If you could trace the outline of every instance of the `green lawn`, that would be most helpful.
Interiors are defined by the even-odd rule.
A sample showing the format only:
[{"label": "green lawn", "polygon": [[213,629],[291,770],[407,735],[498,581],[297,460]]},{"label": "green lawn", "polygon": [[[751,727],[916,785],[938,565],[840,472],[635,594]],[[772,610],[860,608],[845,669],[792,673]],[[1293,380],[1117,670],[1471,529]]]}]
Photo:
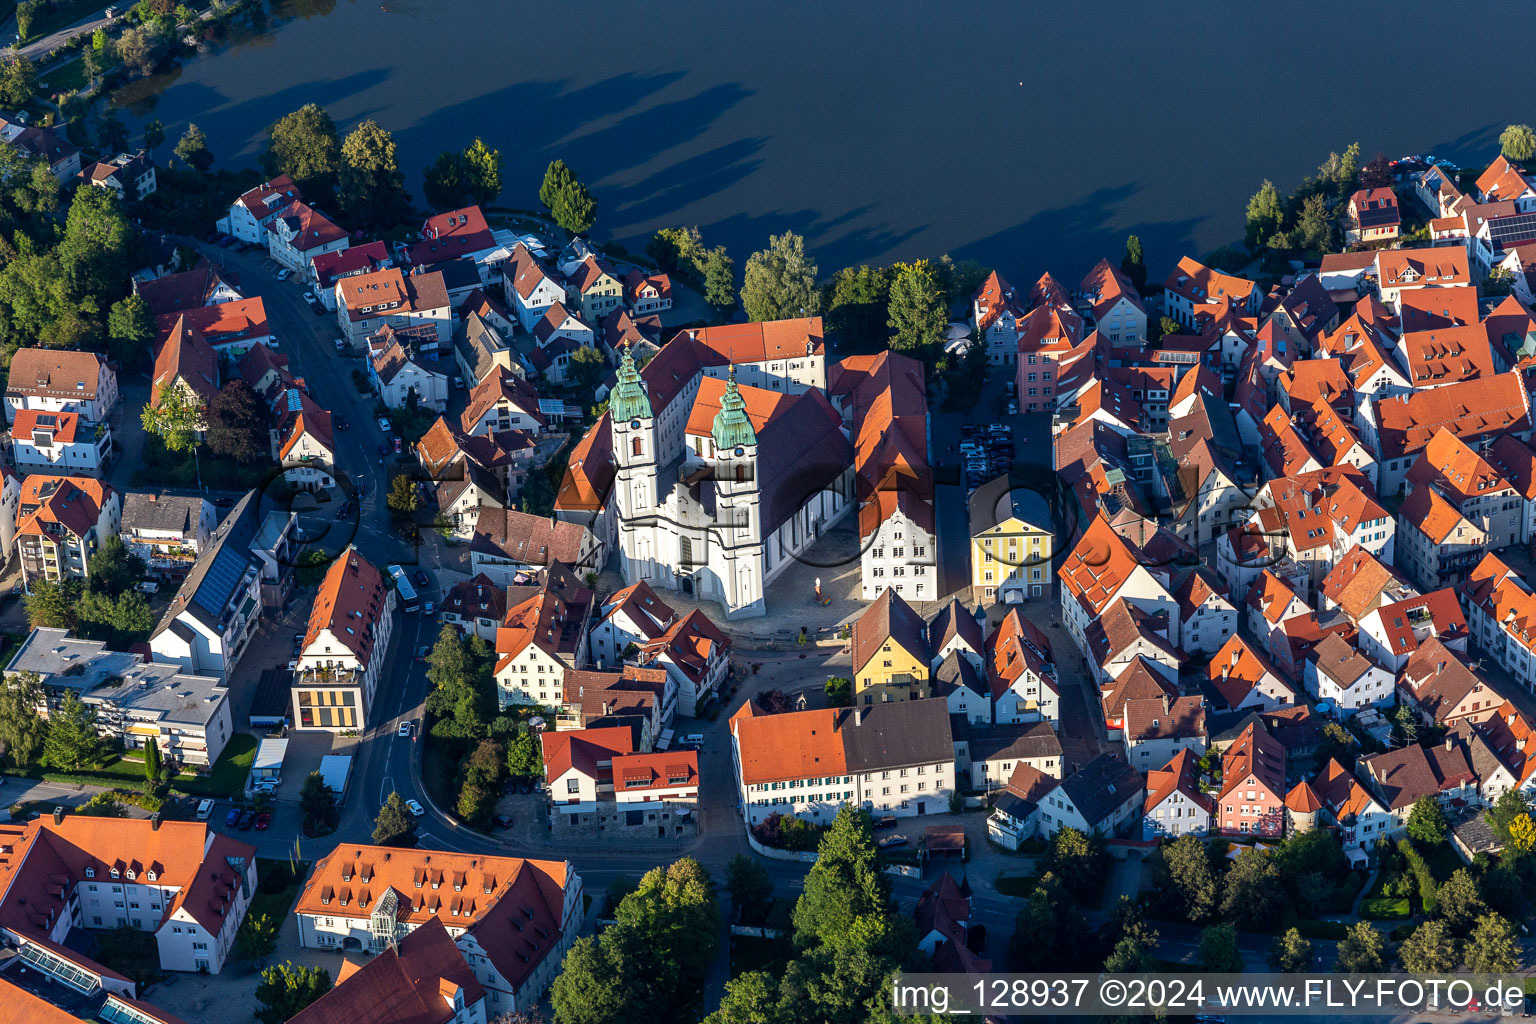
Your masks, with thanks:
[{"label": "green lawn", "polygon": [[274,921],[280,922],[285,919],[295,900],[308,873],[309,864],[302,861],[293,866],[289,861],[257,858],[258,887],[250,902],[247,915],[264,914]]},{"label": "green lawn", "polygon": [[1449,840],[1433,846],[1415,845],[1423,856],[1435,878],[1437,883],[1443,883],[1457,870],[1467,866],[1458,856]]},{"label": "green lawn", "polygon": [[173,781],[172,787],[180,792],[197,796],[220,797],[233,797],[241,792],[252,765],[258,742],[257,738],[249,733],[237,732],[229,740],[209,776],[182,776]]},{"label": "green lawn", "polygon": [[86,84],[88,77],[83,59],[76,59],[67,63],[54,67],[39,75],[40,83],[39,90],[49,96],[82,89]]}]

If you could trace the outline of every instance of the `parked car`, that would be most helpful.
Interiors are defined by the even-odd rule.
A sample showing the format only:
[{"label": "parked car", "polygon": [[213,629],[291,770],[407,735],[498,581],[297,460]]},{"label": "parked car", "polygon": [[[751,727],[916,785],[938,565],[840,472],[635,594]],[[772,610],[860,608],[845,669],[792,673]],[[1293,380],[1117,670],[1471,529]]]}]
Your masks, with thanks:
[{"label": "parked car", "polygon": [[455,390],[464,390],[464,382],[461,376],[454,376],[452,379],[452,385]]},{"label": "parked car", "polygon": [[898,823],[897,819],[893,816],[885,816],[874,819],[872,826],[874,830],[882,830],[896,827]]},{"label": "parked car", "polygon": [[432,649],[431,645],[420,645],[415,650],[415,660],[419,662],[424,662],[430,654]]},{"label": "parked car", "polygon": [[302,651],[305,635],[304,633],[295,633],[292,638],[293,646],[293,655],[298,656]]},{"label": "parked car", "polygon": [[333,424],[336,429],[340,431],[346,431],[350,429],[350,421],[347,417],[338,415],[333,418]]},{"label": "parked car", "polygon": [[338,352],[345,351],[346,347],[346,340],[338,336],[334,341],[335,348]]},{"label": "parked car", "polygon": [[276,277],[277,281],[286,281],[291,276],[292,272],[289,268],[283,268],[277,272]]},{"label": "parked car", "polygon": [[240,831],[249,831],[254,824],[256,817],[255,811],[250,810],[241,811],[237,826]]},{"label": "parked car", "polygon": [[504,815],[497,815],[494,820],[497,827],[504,830],[512,828],[513,820],[510,816]]},{"label": "parked car", "polygon": [[352,511],[351,502],[344,502],[337,510],[335,516],[336,520],[343,520],[349,517]]},{"label": "parked car", "polygon": [[213,499],[213,503],[216,507],[225,508],[233,507],[234,500],[228,497],[218,497]]},{"label": "parked car", "polygon": [[402,439],[399,435],[394,435],[391,440],[392,442],[393,454],[401,454],[403,449]]},{"label": "parked car", "polygon": [[410,799],[405,802],[408,809],[414,816],[420,817],[424,815],[425,811],[421,804],[414,799]]},{"label": "parked car", "polygon": [[881,848],[889,848],[904,845],[908,840],[906,836],[898,833],[885,836],[878,840],[877,846]]},{"label": "parked car", "polygon": [[241,816],[241,811],[237,808],[232,808],[227,814],[225,820],[225,828],[231,828],[237,826]]},{"label": "parked car", "polygon": [[304,292],[302,297],[304,301],[312,306],[318,302],[313,292],[307,291]]},{"label": "parked car", "polygon": [[381,456],[389,456],[392,452],[391,445],[387,441],[379,443],[378,451]]},{"label": "parked car", "polygon": [[414,582],[420,587],[426,588],[431,586],[431,580],[429,576],[424,570],[419,569],[414,572]]},{"label": "parked car", "polygon": [[272,812],[268,810],[262,810],[255,818],[254,826],[257,830],[266,831],[270,825],[272,817]]},{"label": "parked car", "polygon": [[214,801],[211,799],[203,799],[198,805],[196,813],[196,819],[202,821],[207,821],[211,816],[214,806]]},{"label": "parked car", "polygon": [[377,422],[378,426],[381,431],[387,434],[391,432],[392,428],[390,420],[386,417],[378,417]]}]

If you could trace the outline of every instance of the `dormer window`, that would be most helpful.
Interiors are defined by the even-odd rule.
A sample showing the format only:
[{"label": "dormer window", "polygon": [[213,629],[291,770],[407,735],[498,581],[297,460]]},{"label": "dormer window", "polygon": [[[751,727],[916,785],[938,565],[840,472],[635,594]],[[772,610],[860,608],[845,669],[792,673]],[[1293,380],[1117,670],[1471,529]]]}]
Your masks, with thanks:
[{"label": "dormer window", "polygon": [[90,878],[95,878],[95,873],[94,868],[89,866],[85,868],[85,877]]},{"label": "dormer window", "polygon": [[157,880],[157,873],[153,870],[147,871],[147,879],[152,882]]},{"label": "dormer window", "polygon": [[117,879],[121,876],[119,871],[115,866],[110,870],[110,874],[113,879]]}]

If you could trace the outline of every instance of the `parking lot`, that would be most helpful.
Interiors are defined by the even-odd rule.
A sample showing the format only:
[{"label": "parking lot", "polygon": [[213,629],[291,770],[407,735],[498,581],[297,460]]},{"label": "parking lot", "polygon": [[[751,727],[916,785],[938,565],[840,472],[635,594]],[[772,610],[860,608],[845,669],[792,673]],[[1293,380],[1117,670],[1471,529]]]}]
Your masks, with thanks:
[{"label": "parking lot", "polygon": [[1012,465],[1014,457],[1014,445],[1011,426],[1006,423],[995,423],[985,426],[966,423],[961,426],[960,452],[963,459],[967,496],[983,483],[1007,472]]}]

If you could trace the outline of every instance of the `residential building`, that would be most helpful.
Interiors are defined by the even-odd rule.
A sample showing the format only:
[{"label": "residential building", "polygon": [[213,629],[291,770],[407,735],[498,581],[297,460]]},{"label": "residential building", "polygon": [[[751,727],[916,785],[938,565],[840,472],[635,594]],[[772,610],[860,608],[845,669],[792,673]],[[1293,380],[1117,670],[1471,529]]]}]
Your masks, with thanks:
[{"label": "residential building", "polygon": [[[1163,562],[1143,560],[1132,549],[1131,545],[1112,528],[1101,514],[1093,519],[1059,569],[1062,621],[1081,652],[1088,658],[1092,657],[1086,637],[1088,624],[1099,616],[1117,599],[1127,601],[1149,614],[1166,613],[1172,630],[1177,631],[1178,606],[1168,589],[1168,564]],[[1167,638],[1176,645],[1179,641],[1176,636]]]},{"label": "residential building", "polygon": [[543,267],[523,242],[517,242],[502,272],[503,292],[524,330],[530,332],[547,309],[556,304],[566,302],[566,291],[557,278]]},{"label": "residential building", "polygon": [[730,672],[729,652],[732,642],[700,609],[695,610],[675,621],[658,637],[642,645],[639,657],[640,664],[663,669],[676,688],[679,710],[683,715],[696,716],[716,700]]},{"label": "residential building", "polygon": [[380,332],[386,327],[398,329],[415,326],[430,326],[435,330],[439,344],[446,346],[452,341],[452,308],[442,273],[432,272],[404,274],[399,268],[385,268],[372,272],[339,279],[335,285],[337,321],[344,338],[353,343]]},{"label": "residential building", "polygon": [[142,149],[132,154],[122,153],[108,160],[94,163],[81,169],[78,176],[88,184],[114,192],[122,199],[141,200],[156,191],[156,169],[154,163]]},{"label": "residential building", "polygon": [[547,420],[541,409],[541,399],[537,389],[523,378],[511,373],[490,373],[472,388],[465,411],[461,414],[460,425],[464,433],[477,436],[509,430],[522,430],[534,434],[544,432]]},{"label": "residential building", "polygon": [[392,633],[396,591],[351,544],[327,569],[310,613],[292,683],[292,705],[294,728],[341,732],[364,729],[371,724],[369,712],[385,663]]},{"label": "residential building", "polygon": [[1047,594],[1050,590],[1049,567],[1054,558],[1054,520],[1049,503],[1043,494],[1006,474],[980,486],[970,495],[969,508],[971,563],[971,600],[979,604],[997,599],[1010,604]]},{"label": "residential building", "polygon": [[867,703],[925,699],[932,696],[925,622],[910,606],[891,589],[887,589],[852,624],[851,638],[854,703]]},{"label": "residential building", "polygon": [[1027,308],[1022,297],[1018,296],[1011,285],[994,270],[983,283],[973,297],[973,323],[986,347],[989,365],[1013,364],[1017,359],[1018,325],[1025,315]]},{"label": "residential building", "polygon": [[1378,460],[1379,494],[1392,495],[1400,491],[1409,468],[1442,428],[1470,445],[1506,432],[1526,441],[1531,435],[1530,398],[1518,374],[1503,373],[1439,387],[1423,389],[1404,394],[1378,395],[1362,405],[1358,420],[1366,444],[1375,450]]},{"label": "residential building", "polygon": [[947,707],[943,700],[918,700],[765,715],[750,700],[730,720],[732,748],[741,805],[748,827],[756,826],[773,813],[793,815],[828,824],[844,803],[881,815],[902,817],[946,812],[955,786],[955,762]]},{"label": "residential building", "polygon": [[6,384],[5,397],[6,423],[13,423],[19,410],[26,409],[47,412],[70,412],[78,414],[88,423],[105,423],[117,403],[119,395],[117,377],[104,355],[97,353],[60,349],[23,347],[13,353]]},{"label": "residential building", "polygon": [[215,225],[216,229],[242,242],[265,245],[268,226],[293,203],[302,199],[298,188],[287,175],[281,175],[244,193],[232,203],[227,213]]},{"label": "residential building", "polygon": [[647,274],[635,267],[624,278],[625,306],[632,315],[639,316],[658,314],[672,308],[673,302],[669,275],[662,273]]},{"label": "residential building", "polygon": [[150,311],[157,318],[163,316],[241,300],[244,296],[239,289],[239,278],[224,267],[205,258],[193,269],[152,280],[133,279],[134,292],[144,300]]},{"label": "residential building", "polygon": [[270,258],[302,278],[307,276],[311,260],[328,253],[346,249],[349,244],[348,232],[302,201],[295,199],[279,209],[265,221],[265,240]]},{"label": "residential building", "polygon": [[1345,232],[1345,242],[1350,245],[1366,242],[1381,242],[1395,240],[1399,235],[1401,221],[1396,195],[1389,186],[1359,190],[1352,194],[1347,205],[1348,221]]},{"label": "residential building", "polygon": [[23,473],[88,476],[100,476],[114,453],[112,434],[108,424],[93,424],[83,421],[77,412],[46,412],[28,409],[17,411],[9,436],[12,460],[16,469]]},{"label": "residential building", "polygon": [[1089,625],[1086,636],[1091,663],[1099,666],[1096,681],[1100,686],[1108,685],[1132,661],[1142,659],[1172,680],[1176,679],[1185,657],[1169,638],[1171,624],[1164,613],[1150,614],[1128,602],[1117,600],[1109,605],[1101,616]]},{"label": "residential building", "polygon": [[42,159],[47,162],[50,170],[61,185],[67,186],[81,171],[81,159],[79,150],[62,134],[51,128],[26,125],[17,120],[0,117],[0,142],[14,146],[28,156]]},{"label": "residential building", "polygon": [[530,704],[550,708],[561,701],[566,673],[589,661],[588,630],[594,597],[591,590],[580,583],[571,571],[558,562],[548,566],[537,588],[511,591],[504,626],[497,630],[495,648],[498,657],[495,672],[500,707]]},{"label": "residential building", "polygon": [[1381,302],[1394,307],[1403,290],[1463,286],[1473,283],[1470,273],[1467,250],[1462,245],[1430,248],[1384,249],[1377,252],[1376,276]]},{"label": "residential building", "polygon": [[1296,703],[1297,695],[1282,678],[1275,666],[1240,635],[1233,635],[1211,658],[1205,669],[1207,683],[1230,711],[1267,710]]},{"label": "residential building", "polygon": [[1381,706],[1393,703],[1396,692],[1396,679],[1393,673],[1375,662],[1337,635],[1331,634],[1322,639],[1314,648],[1303,670],[1306,690],[1316,701],[1327,702],[1338,709],[1342,717],[1366,707]]},{"label": "residential building", "polygon": [[1353,861],[1355,852],[1366,850],[1387,839],[1392,831],[1392,813],[1360,780],[1336,760],[1330,759],[1312,782],[1312,788],[1321,800],[1327,815],[1339,829],[1338,836],[1345,851]]},{"label": "residential building", "polygon": [[1033,838],[1039,827],[1041,817],[1040,802],[1058,786],[1058,780],[1026,765],[1017,766],[1004,788],[993,795],[992,812],[988,820],[988,838],[1005,848],[1016,851],[1023,841]]},{"label": "residential building", "polygon": [[1189,653],[1213,654],[1225,645],[1238,629],[1238,612],[1229,597],[1225,585],[1206,567],[1197,567],[1189,572],[1173,595],[1178,604],[1180,622],[1175,632],[1181,638],[1183,649]]},{"label": "residential building", "polygon": [[32,580],[43,579],[57,581],[73,578],[89,579],[89,559],[106,539],[119,533],[121,498],[113,488],[94,478],[70,476],[30,475],[22,481],[17,507],[16,548],[20,559],[23,585],[30,594]]},{"label": "residential building", "polygon": [[674,610],[660,599],[647,583],[639,582],[616,592],[600,605],[595,613],[589,641],[591,657],[598,667],[615,666],[632,657],[637,657],[641,646],[661,637],[677,618]]},{"label": "residential building", "polygon": [[1039,833],[1042,838],[1053,838],[1062,828],[1071,827],[1089,835],[1111,837],[1135,828],[1139,831],[1139,819],[1144,806],[1145,785],[1141,775],[1124,762],[1110,754],[1101,754],[1042,794],[1038,802],[1040,810]]},{"label": "residential building", "polygon": [[74,815],[57,808],[51,816],[0,827],[0,843],[12,851],[0,871],[0,931],[28,967],[80,991],[88,981],[100,985],[106,977],[123,981],[122,995],[132,993],[132,983],[112,972],[81,975],[64,945],[73,929],[102,930],[120,927],[152,932],[162,970],[216,974],[222,972],[257,884],[254,846],[213,831],[204,822]]},{"label": "residential building", "polygon": [[1164,282],[1166,312],[1173,319],[1189,328],[1198,327],[1198,316],[1215,317],[1222,306],[1250,316],[1258,312],[1263,296],[1261,289],[1253,282],[1214,270],[1186,256]]},{"label": "residential building", "polygon": [[336,442],[331,414],[312,399],[304,389],[296,383],[277,391],[272,403],[272,426],[269,432],[272,456],[284,470],[284,478],[295,490],[311,492],[334,487]]},{"label": "residential building", "polygon": [[1213,799],[1201,791],[1199,784],[1199,757],[1188,748],[1182,748],[1162,767],[1148,773],[1142,820],[1142,839],[1177,838],[1184,835],[1205,836],[1209,830],[1211,817],[1215,806]]},{"label": "residential building", "polygon": [[1395,672],[1401,669],[1411,655],[1422,644],[1433,638],[1458,651],[1465,652],[1469,631],[1453,590],[1441,589],[1422,596],[1380,606],[1359,620],[1360,649],[1374,660]]},{"label": "residential building", "polygon": [[479,206],[472,205],[430,216],[424,221],[420,230],[420,241],[405,248],[403,262],[410,267],[428,266],[454,260],[472,259],[496,247],[494,237]]},{"label": "residential building", "polygon": [[375,241],[321,254],[312,258],[309,264],[307,279],[317,300],[327,311],[336,312],[336,283],[341,279],[375,272],[391,265],[388,249],[383,241]]},{"label": "residential building", "polygon": [[290,1019],[288,1024],[350,1024],[357,1021],[400,1022],[409,1021],[413,1024],[486,1024],[486,991],[440,919],[433,918],[363,964],[344,959],[333,988]]},{"label": "residential building", "polygon": [[1199,756],[1204,754],[1207,742],[1205,702],[1201,696],[1172,697],[1165,693],[1157,698],[1126,701],[1121,737],[1126,749],[1127,759],[1139,771],[1148,772],[1156,765],[1165,763],[1181,750],[1188,750]]},{"label": "residential building", "polygon": [[1437,431],[1407,475],[1405,482],[1410,498],[1422,488],[1436,493],[1455,508],[1459,515],[1474,525],[1482,534],[1487,548],[1497,550],[1519,541],[1522,530],[1522,499],[1513,484],[1480,455],[1452,433],[1442,428]]},{"label": "residential building", "polygon": [[225,354],[238,361],[256,344],[269,345],[273,338],[263,300],[259,295],[249,298],[236,298],[215,304],[177,310],[156,316],[158,345],[162,348],[181,322],[218,353]]},{"label": "residential building", "polygon": [[568,304],[579,310],[581,317],[589,324],[596,324],[606,315],[622,306],[624,299],[624,286],[614,270],[604,261],[589,253],[576,265],[562,268],[566,275],[565,293]]},{"label": "residential building", "polygon": [[369,357],[367,365],[369,381],[385,406],[392,409],[408,408],[410,392],[415,392],[419,406],[441,413],[447,410],[448,376],[437,370],[439,337],[435,327],[423,324],[396,329],[387,325],[378,333],[367,338]]},{"label": "residential building", "polygon": [[654,750],[677,711],[678,688],[665,669],[624,665],[609,671],[569,670],[564,673],[555,721],[557,730],[605,728],[622,726],[630,731],[634,750],[645,753]]},{"label": "residential building", "polygon": [[1536,619],[1536,596],[1522,576],[1509,567],[1498,555],[1489,552],[1472,571],[1462,591],[1467,612],[1467,621],[1478,648],[1511,673],[1517,681],[1528,689],[1536,689],[1536,641],[1532,634]]},{"label": "residential building", "polygon": [[506,589],[495,584],[484,574],[479,574],[457,584],[444,597],[438,609],[443,622],[457,626],[463,633],[476,635],[493,644],[496,632],[506,614]]},{"label": "residential building", "polygon": [[1286,767],[1285,747],[1257,722],[1250,722],[1223,753],[1222,787],[1215,799],[1218,827],[1222,833],[1278,838],[1284,831],[1284,806]]},{"label": "residential building", "polygon": [[982,657],[985,674],[977,679],[990,699],[989,720],[997,724],[1025,724],[1042,721],[1050,723],[1053,729],[1059,728],[1061,688],[1050,643],[1044,634],[1015,607],[1010,609],[984,642]]},{"label": "residential building", "polygon": [[455,332],[454,357],[461,379],[472,389],[491,374],[507,374],[518,375],[523,372],[511,340],[511,330],[497,327],[474,311],[464,319],[462,332]]},{"label": "residential building", "polygon": [[616,473],[613,451],[611,419],[606,411],[587,431],[572,450],[554,504],[557,519],[585,526],[594,534],[600,547],[599,563],[606,565],[609,554],[616,549],[617,511],[614,489]]},{"label": "residential building", "polygon": [[198,437],[202,437],[207,423],[202,411],[221,387],[218,355],[197,330],[189,325],[183,314],[176,322],[156,353],[151,386],[151,403],[157,407],[171,391],[179,392],[184,401],[198,409],[197,426]]},{"label": "residential building", "polygon": [[201,547],[189,572],[149,638],[154,659],[177,664],[190,673],[229,678],[246,650],[266,604],[263,586],[282,588],[292,557],[288,539],[294,516],[283,512],[270,525],[261,518],[259,492],[253,490],[240,499]]},{"label": "residential building", "polygon": [[606,815],[599,809],[602,803],[612,803],[613,789],[612,763],[615,759],[634,750],[634,737],[629,727],[613,726],[544,732],[539,735],[552,820],[563,826],[596,825],[612,814],[611,807]]},{"label": "residential building", "polygon": [[160,493],[129,492],[123,495],[120,525],[121,534],[131,553],[143,558],[150,575],[179,579],[189,572],[209,541],[218,520],[213,505],[207,499]]},{"label": "residential building", "polygon": [[447,851],[343,844],[316,863],[295,905],[300,947],[308,949],[355,951],[378,955],[393,947],[400,948],[415,931],[434,921],[445,927],[485,993],[486,1014],[527,1012],[543,998],[569,945],[582,928],[583,883],[569,862],[461,854]]},{"label": "residential building", "polygon": [[1142,348],[1147,338],[1147,313],[1133,282],[1105,259],[1101,259],[1082,281],[1078,290],[1091,306],[1095,328],[1114,348]]},{"label": "residential building", "polygon": [[1432,798],[1448,809],[1454,801],[1461,804],[1478,802],[1476,778],[1463,747],[1448,735],[1443,744],[1430,747],[1410,745],[1361,759],[1357,770],[1378,801],[1390,814],[1389,836],[1395,837],[1405,832],[1409,815],[1415,802],[1422,797]]},{"label": "residential building", "polygon": [[591,532],[579,524],[507,509],[482,505],[475,520],[470,546],[471,571],[476,574],[484,573],[500,585],[509,585],[516,575],[559,563],[583,574],[598,569],[598,544]]},{"label": "residential building", "polygon": [[1005,784],[1019,766],[1028,766],[1053,778],[1060,778],[1064,772],[1063,749],[1051,723],[1039,721],[1028,724],[1011,724],[995,725],[973,722],[961,716],[952,716],[951,725],[955,756],[957,781],[966,788],[988,793]]}]

